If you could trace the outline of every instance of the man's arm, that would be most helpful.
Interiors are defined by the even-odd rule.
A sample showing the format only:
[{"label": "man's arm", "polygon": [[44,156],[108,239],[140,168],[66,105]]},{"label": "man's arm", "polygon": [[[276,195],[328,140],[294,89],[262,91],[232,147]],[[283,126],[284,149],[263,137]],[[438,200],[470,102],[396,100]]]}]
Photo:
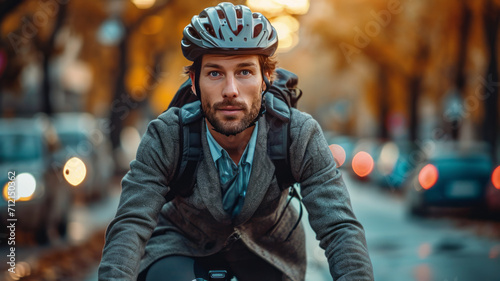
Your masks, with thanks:
[{"label": "man's arm", "polygon": [[141,258],[144,252],[145,246],[157,224],[158,215],[165,202],[165,196],[169,190],[168,186],[177,164],[176,160],[178,156],[178,120],[177,115],[169,111],[150,123],[147,131],[140,143],[135,160],[131,162],[129,171],[122,180],[122,191],[116,216],[109,225],[106,232],[106,241],[101,262],[99,268],[99,280],[136,280]]},{"label": "man's arm", "polygon": [[292,142],[290,150],[292,154],[292,171],[301,184],[301,193],[304,204],[308,211],[310,224],[317,236],[328,260],[331,274],[334,280],[373,280],[373,271],[367,248],[363,227],[357,220],[352,210],[348,192],[346,188],[340,172],[337,167],[318,123],[307,115],[296,112],[295,116],[303,120],[294,120],[291,127],[296,126],[292,131]]}]

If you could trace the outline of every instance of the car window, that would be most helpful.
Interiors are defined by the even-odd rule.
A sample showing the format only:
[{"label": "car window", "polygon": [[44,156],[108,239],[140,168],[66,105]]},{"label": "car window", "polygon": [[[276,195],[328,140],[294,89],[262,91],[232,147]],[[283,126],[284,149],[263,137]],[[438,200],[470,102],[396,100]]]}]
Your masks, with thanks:
[{"label": "car window", "polygon": [[84,134],[76,132],[67,132],[63,133],[60,133],[59,136],[60,141],[62,146],[64,147],[68,146],[73,147],[77,147],[80,143],[86,139],[86,137]]},{"label": "car window", "polygon": [[33,135],[9,134],[11,135],[3,135],[0,144],[0,163],[27,161],[33,161],[38,160],[43,157],[42,150],[42,141],[41,137]]}]

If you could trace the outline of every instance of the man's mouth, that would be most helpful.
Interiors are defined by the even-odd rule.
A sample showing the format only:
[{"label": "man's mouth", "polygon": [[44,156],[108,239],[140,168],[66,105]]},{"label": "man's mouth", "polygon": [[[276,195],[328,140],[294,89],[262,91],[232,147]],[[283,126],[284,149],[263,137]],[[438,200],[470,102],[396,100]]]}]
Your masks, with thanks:
[{"label": "man's mouth", "polygon": [[236,114],[242,111],[243,109],[241,107],[233,106],[224,106],[226,107],[221,107],[217,109],[222,112],[224,114],[233,115],[231,114]]}]

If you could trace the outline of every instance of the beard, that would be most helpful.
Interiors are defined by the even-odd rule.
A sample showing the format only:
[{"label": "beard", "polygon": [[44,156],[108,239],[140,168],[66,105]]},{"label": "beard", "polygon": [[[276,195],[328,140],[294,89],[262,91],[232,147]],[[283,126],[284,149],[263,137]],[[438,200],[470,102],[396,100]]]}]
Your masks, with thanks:
[{"label": "beard", "polygon": [[[227,99],[221,102],[210,105],[208,101],[204,101],[202,104],[202,109],[205,116],[209,122],[214,128],[214,130],[218,132],[227,136],[234,135],[242,132],[249,127],[250,127],[259,114],[261,106],[260,94],[257,98],[252,101],[251,109],[245,103]],[[221,108],[228,106],[234,106],[240,108],[244,114],[243,118],[238,121],[239,118],[235,116],[226,116],[222,119],[216,117],[216,112]]]}]

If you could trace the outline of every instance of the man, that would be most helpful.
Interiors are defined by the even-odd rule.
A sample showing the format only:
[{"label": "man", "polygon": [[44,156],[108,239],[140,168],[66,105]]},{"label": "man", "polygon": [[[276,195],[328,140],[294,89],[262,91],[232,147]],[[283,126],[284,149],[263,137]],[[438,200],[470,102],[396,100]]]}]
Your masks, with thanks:
[{"label": "man", "polygon": [[[245,6],[223,3],[206,9],[185,28],[182,46],[184,56],[195,63],[188,70],[192,83],[192,91],[200,98],[203,115],[201,125],[202,158],[196,171],[192,194],[167,200],[180,155],[179,108],[171,108],[151,122],[142,140],[130,170],[122,181],[123,190],[116,216],[107,229],[106,242],[99,270],[99,280],[180,280],[207,279],[207,271],[213,269],[225,269],[239,280],[304,280],[306,265],[304,233],[301,225],[293,231],[298,215],[296,210],[287,204],[288,189],[281,188],[276,176],[276,169],[267,152],[267,140],[270,126],[263,105],[263,97],[268,88],[276,63],[271,57],[277,48],[277,33],[267,19],[258,13],[253,13]],[[373,274],[362,227],[353,214],[347,191],[318,123],[308,115],[291,108],[289,157],[291,172],[295,180],[300,183],[303,202],[309,213],[309,221],[325,251],[334,280],[373,280]]]}]

